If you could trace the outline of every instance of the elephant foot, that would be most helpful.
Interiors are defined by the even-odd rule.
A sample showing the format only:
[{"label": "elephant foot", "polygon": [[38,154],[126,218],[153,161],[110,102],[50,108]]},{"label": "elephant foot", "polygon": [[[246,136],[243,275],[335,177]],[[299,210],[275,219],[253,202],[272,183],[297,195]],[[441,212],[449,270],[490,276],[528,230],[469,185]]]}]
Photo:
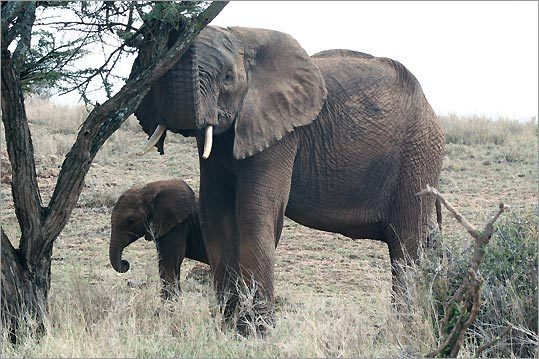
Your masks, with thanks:
[{"label": "elephant foot", "polygon": [[268,333],[270,329],[275,327],[274,308],[273,303],[263,299],[256,295],[250,298],[245,298],[241,295],[228,296],[228,300],[220,303],[226,303],[221,305],[221,311],[224,323],[229,328],[235,328],[238,334],[244,337],[263,337]]},{"label": "elephant foot", "polygon": [[236,329],[239,335],[246,337],[264,337],[268,334],[271,329],[275,327],[275,319],[273,314],[251,313],[253,314],[246,314],[239,317],[236,323]]},{"label": "elephant foot", "polygon": [[264,336],[268,333],[270,329],[275,327],[274,306],[274,302],[268,300],[258,292],[253,297],[247,298],[243,298],[238,305],[236,327],[239,334],[245,337],[256,336]]},{"label": "elephant foot", "polygon": [[179,285],[166,285],[162,287],[161,292],[161,299],[164,301],[174,300],[180,297],[181,293],[181,289],[180,289]]}]

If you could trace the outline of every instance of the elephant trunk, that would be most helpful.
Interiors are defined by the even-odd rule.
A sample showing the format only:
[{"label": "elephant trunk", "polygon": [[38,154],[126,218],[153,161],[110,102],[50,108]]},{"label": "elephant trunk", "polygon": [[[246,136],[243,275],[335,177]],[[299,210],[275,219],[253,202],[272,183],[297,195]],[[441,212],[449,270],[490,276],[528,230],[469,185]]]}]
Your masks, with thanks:
[{"label": "elephant trunk", "polygon": [[124,273],[128,271],[130,267],[129,262],[122,259],[123,249],[131,243],[132,241],[129,240],[129,236],[121,236],[113,231],[111,236],[111,240],[109,246],[109,259],[112,266],[116,271],[120,273]]},{"label": "elephant trunk", "polygon": [[190,48],[186,51],[177,64],[177,65],[163,76],[162,81],[163,85],[162,89],[165,100],[164,109],[165,113],[163,118],[166,128],[174,132],[189,130],[197,131],[203,128],[206,120],[200,115],[200,84],[198,58],[197,52],[195,44],[192,44]]},{"label": "elephant trunk", "polygon": [[144,155],[156,146],[162,155],[164,152],[164,140],[167,130],[189,136],[194,136],[204,127],[207,121],[201,113],[201,107],[200,92],[204,85],[200,78],[199,64],[196,45],[192,44],[190,48],[184,53],[176,65],[166,73],[155,83],[135,113],[147,134],[151,136],[142,151],[135,153],[140,156]]}]

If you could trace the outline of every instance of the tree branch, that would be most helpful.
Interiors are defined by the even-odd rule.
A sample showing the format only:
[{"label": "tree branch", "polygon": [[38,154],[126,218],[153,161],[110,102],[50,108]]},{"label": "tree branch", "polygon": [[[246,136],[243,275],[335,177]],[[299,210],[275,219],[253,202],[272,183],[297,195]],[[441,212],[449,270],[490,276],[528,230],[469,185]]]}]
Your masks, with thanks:
[{"label": "tree branch", "polygon": [[455,218],[468,232],[471,236],[475,238],[479,233],[474,226],[469,223],[458,210],[457,210],[448,202],[445,199],[437,190],[437,189],[427,185],[425,189],[416,194],[419,196],[430,194],[436,196],[440,201],[451,213]]},{"label": "tree branch", "polygon": [[[2,55],[1,73],[2,85],[2,119],[4,126],[8,154],[12,168],[12,194],[17,217],[21,231],[20,252],[28,260],[34,244],[26,239],[33,238],[36,233],[40,231],[40,225],[42,217],[42,207],[35,168],[33,145],[26,115],[21,84],[19,75],[15,68],[15,59],[11,58],[9,52],[5,51]],[[20,28],[14,29],[21,32],[21,38],[26,38],[31,32],[31,27],[26,24]],[[30,19],[33,15],[26,14]],[[31,11],[27,7],[25,11]]]},{"label": "tree branch", "polygon": [[18,34],[20,38],[14,51],[12,57],[13,61],[12,65],[17,69],[17,73],[19,73],[24,63],[25,57],[30,49],[31,43],[32,28],[35,20],[35,14],[36,6],[35,2],[30,2],[27,6],[23,14],[18,17],[16,26],[18,30]]},{"label": "tree branch", "polygon": [[30,4],[29,2],[17,1],[12,1],[8,2],[2,3],[1,10],[2,14],[1,18],[2,40],[2,51],[5,51],[18,35],[17,29],[14,25],[14,21],[21,15],[25,13],[26,9]]}]

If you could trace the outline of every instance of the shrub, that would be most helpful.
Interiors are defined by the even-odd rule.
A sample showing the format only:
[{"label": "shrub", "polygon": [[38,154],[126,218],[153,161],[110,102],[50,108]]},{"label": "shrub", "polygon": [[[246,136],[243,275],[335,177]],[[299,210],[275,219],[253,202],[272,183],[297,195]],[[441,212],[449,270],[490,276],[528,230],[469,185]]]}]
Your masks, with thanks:
[{"label": "shrub", "polygon": [[[479,269],[479,275],[484,279],[481,296],[482,305],[476,321],[469,329],[466,336],[466,344],[461,352],[465,355],[475,355],[480,346],[491,343],[480,355],[491,357],[536,357],[538,353],[538,327],[537,272],[538,268],[537,239],[538,230],[537,213],[529,214],[507,213],[495,226],[495,233],[485,252],[485,258]],[[473,245],[471,237],[464,241],[454,236],[440,235],[435,239],[439,244],[438,248],[424,249],[420,263],[407,267],[405,275],[409,298],[408,306],[420,307],[425,316],[430,316],[433,330],[439,339],[441,335],[439,324],[445,315],[445,305],[466,276]],[[505,330],[506,334],[498,338]]]},{"label": "shrub", "polygon": [[531,357],[537,356],[538,344],[537,330],[538,324],[537,272],[538,268],[537,240],[538,228],[537,215],[521,216],[514,214],[509,216],[497,227],[494,239],[487,248],[481,274],[485,280],[483,291],[483,305],[476,324],[474,336],[477,341],[493,340],[503,327],[510,325],[514,327],[505,338],[501,338],[498,344],[490,349],[488,355],[500,357],[504,356]]}]

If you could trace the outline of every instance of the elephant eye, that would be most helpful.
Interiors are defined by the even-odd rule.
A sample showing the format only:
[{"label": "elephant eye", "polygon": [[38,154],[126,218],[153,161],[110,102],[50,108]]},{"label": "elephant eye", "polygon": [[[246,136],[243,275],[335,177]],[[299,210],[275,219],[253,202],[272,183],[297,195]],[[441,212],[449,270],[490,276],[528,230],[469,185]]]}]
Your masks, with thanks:
[{"label": "elephant eye", "polygon": [[230,70],[226,72],[224,79],[225,83],[229,84],[229,83],[233,82],[234,78],[234,74],[232,70]]}]

